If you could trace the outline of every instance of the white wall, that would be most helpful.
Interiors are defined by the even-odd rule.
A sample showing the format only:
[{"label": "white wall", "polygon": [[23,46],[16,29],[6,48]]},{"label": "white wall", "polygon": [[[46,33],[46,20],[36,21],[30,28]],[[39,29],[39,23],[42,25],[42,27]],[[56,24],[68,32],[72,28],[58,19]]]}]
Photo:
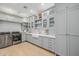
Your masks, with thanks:
[{"label": "white wall", "polygon": [[21,31],[21,24],[20,23],[16,23],[8,22],[0,21],[0,32],[8,32],[17,31]]}]

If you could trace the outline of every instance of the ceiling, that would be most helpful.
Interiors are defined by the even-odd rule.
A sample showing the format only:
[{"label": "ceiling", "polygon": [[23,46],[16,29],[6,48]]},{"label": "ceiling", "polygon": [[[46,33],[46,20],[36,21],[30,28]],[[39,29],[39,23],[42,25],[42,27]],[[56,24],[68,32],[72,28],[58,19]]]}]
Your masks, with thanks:
[{"label": "ceiling", "polygon": [[22,14],[23,15],[27,15],[28,17],[28,15],[37,13],[37,11],[41,9],[42,10],[44,10],[54,5],[54,3],[47,3],[43,4],[39,3],[0,3],[0,7],[5,8],[11,9],[17,11],[17,12]]}]

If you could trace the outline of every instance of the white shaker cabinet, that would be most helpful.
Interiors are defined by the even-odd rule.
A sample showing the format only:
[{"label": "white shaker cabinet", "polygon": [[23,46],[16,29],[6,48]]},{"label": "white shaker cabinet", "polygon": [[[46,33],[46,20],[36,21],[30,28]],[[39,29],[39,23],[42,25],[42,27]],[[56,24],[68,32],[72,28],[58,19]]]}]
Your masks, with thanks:
[{"label": "white shaker cabinet", "polygon": [[56,11],[55,18],[55,30],[56,34],[66,34],[66,10],[65,9],[61,9],[63,10]]},{"label": "white shaker cabinet", "polygon": [[63,35],[56,35],[55,44],[55,53],[59,55],[66,56],[67,54],[67,44],[66,39],[66,35],[61,36]]},{"label": "white shaker cabinet", "polygon": [[42,38],[41,43],[41,47],[42,47],[53,52],[54,52],[55,46],[55,39],[53,38],[41,36],[41,40]]},{"label": "white shaker cabinet", "polygon": [[78,27],[79,23],[79,4],[63,4],[59,3],[61,4],[56,4],[56,8],[55,21],[56,36],[55,43],[55,53],[56,53],[63,56],[64,55],[68,56],[66,55],[70,56],[68,55],[73,56],[79,56],[79,46],[78,48],[79,42],[79,25]]},{"label": "white shaker cabinet", "polygon": [[69,47],[70,48],[69,51],[69,55],[72,56],[79,56],[79,36],[70,36],[70,40]]},{"label": "white shaker cabinet", "polygon": [[28,40],[25,38],[27,37],[25,33],[22,33],[22,40],[23,42]]},{"label": "white shaker cabinet", "polygon": [[26,38],[28,42],[31,42],[31,34],[26,34]]},{"label": "white shaker cabinet", "polygon": [[69,28],[69,34],[74,35],[79,35],[79,6],[74,6],[76,7],[68,8],[68,18],[69,26],[68,24]]},{"label": "white shaker cabinet", "polygon": [[69,7],[68,10],[68,14],[69,28],[69,46],[68,44],[69,48],[69,55],[72,56],[79,56],[79,46],[78,48],[79,44],[79,25],[78,27],[79,23],[79,5],[73,7]]}]

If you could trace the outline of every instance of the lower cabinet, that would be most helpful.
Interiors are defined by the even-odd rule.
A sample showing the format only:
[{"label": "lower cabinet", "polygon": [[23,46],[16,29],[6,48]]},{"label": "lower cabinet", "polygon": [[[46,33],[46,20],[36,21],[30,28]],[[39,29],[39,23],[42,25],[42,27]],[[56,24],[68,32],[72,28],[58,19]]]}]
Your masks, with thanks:
[{"label": "lower cabinet", "polygon": [[42,47],[53,52],[54,52],[55,46],[55,39],[48,37],[41,36],[41,40],[42,38],[41,43]]},{"label": "lower cabinet", "polygon": [[43,36],[35,37],[34,37],[30,34],[26,34],[26,41],[30,42],[39,46],[46,49],[54,52],[55,46],[54,48],[55,45],[55,41],[54,43],[55,39],[48,37]]},{"label": "lower cabinet", "polygon": [[57,35],[55,41],[55,53],[61,56],[79,56],[79,46],[78,48],[79,44],[79,36],[75,35],[67,35],[69,36],[65,35]]},{"label": "lower cabinet", "polygon": [[32,42],[31,41],[31,34],[26,34],[26,41]]},{"label": "lower cabinet", "polygon": [[[62,34],[64,35],[56,35],[56,39],[51,38],[43,36],[39,36],[38,38],[34,37],[33,38],[31,34],[26,34],[26,41],[28,41],[37,45],[41,47],[49,50],[56,53],[57,54],[61,56],[79,56],[79,46],[78,48],[79,44],[79,36],[74,35],[76,36],[74,36],[70,35],[72,36],[67,35],[69,36]],[[0,35],[0,47],[4,47],[5,45],[4,46],[5,41],[4,38],[5,40],[4,36]]]},{"label": "lower cabinet", "polygon": [[66,35],[56,35],[55,44],[55,53],[62,56],[66,56],[67,54],[67,46]]},{"label": "lower cabinet", "polygon": [[48,38],[47,37],[41,36],[42,42],[43,43],[41,43],[43,48],[48,49]]},{"label": "lower cabinet", "polygon": [[41,46],[41,41],[40,37],[32,37],[32,43],[37,44],[35,45]]},{"label": "lower cabinet", "polygon": [[27,37],[25,33],[22,33],[22,42],[27,41],[26,37]]},{"label": "lower cabinet", "polygon": [[72,56],[79,56],[79,36],[70,36],[69,49],[69,55]]},{"label": "lower cabinet", "polygon": [[37,45],[38,45],[38,38],[36,37],[32,37],[33,43]]}]

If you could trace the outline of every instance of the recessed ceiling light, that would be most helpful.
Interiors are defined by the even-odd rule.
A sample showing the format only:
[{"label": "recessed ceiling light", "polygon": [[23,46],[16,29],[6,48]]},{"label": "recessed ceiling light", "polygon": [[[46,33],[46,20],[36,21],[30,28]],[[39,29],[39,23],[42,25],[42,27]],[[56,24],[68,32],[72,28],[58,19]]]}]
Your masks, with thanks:
[{"label": "recessed ceiling light", "polygon": [[45,3],[41,3],[42,7],[44,4]]}]

